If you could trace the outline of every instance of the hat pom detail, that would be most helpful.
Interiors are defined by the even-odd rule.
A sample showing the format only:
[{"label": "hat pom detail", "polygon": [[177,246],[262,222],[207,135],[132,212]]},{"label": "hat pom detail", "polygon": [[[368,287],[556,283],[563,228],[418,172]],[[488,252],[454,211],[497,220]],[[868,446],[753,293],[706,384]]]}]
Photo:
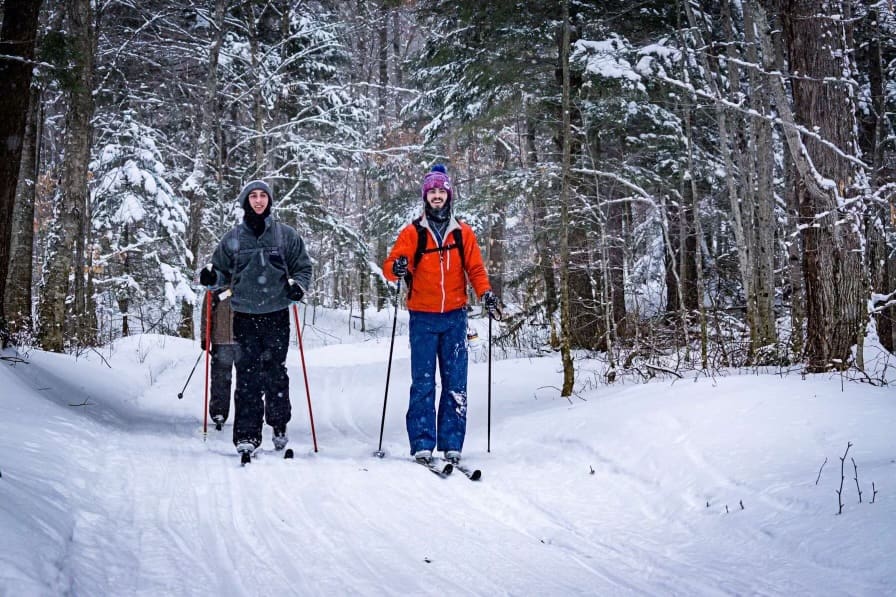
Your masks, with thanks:
[{"label": "hat pom detail", "polygon": [[431,172],[439,172],[444,174],[448,174],[446,168],[443,164],[439,163],[432,165]]}]

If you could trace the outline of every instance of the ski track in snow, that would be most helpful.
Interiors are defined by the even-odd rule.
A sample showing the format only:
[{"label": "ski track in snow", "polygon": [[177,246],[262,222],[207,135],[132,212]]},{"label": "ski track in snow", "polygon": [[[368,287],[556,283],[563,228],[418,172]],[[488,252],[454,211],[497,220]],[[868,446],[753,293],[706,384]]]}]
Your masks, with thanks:
[{"label": "ski track in snow", "polygon": [[[22,476],[40,498],[32,509],[58,524],[44,526],[46,552],[44,570],[32,571],[33,560],[0,561],[0,593],[22,587],[34,594],[113,595],[367,595],[661,595],[798,594],[881,594],[880,575],[896,580],[894,572],[844,580],[844,573],[864,571],[861,563],[845,562],[829,551],[832,540],[815,546],[812,537],[786,534],[792,518],[811,516],[819,509],[808,470],[804,487],[783,476],[753,487],[748,472],[780,459],[801,462],[786,452],[828,446],[830,438],[814,435],[805,446],[769,446],[767,452],[722,445],[707,451],[704,429],[750,413],[687,406],[687,397],[668,399],[681,404],[636,419],[625,416],[640,387],[618,401],[613,395],[570,406],[564,429],[546,427],[545,411],[563,409],[564,401],[540,400],[500,362],[495,367],[503,415],[492,423],[493,453],[485,453],[485,365],[472,365],[468,465],[483,468],[483,482],[472,483],[459,472],[443,480],[409,461],[404,433],[409,362],[400,348],[393,368],[382,460],[371,456],[377,444],[382,403],[383,358],[350,364],[326,358],[333,347],[306,351],[320,452],[312,453],[304,383],[292,349],[288,360],[293,414],[289,437],[297,457],[289,462],[271,448],[269,427],[261,453],[243,468],[231,444],[231,425],[202,439],[195,416],[144,411],[134,405],[160,391],[153,385],[141,395],[121,395],[121,380],[83,381],[97,404],[72,413],[72,397],[82,397],[86,388],[54,374],[39,362],[13,369],[11,379],[33,389],[45,384],[47,422],[40,441],[22,441],[23,451],[59,450],[57,465],[71,472],[47,474],[46,479],[68,478],[68,485]],[[629,424],[645,442],[622,445],[601,442],[601,430]],[[185,360],[177,366],[157,365],[154,379],[184,379],[193,363]],[[737,549],[744,543],[761,545],[767,562],[743,562]],[[389,350],[382,342],[353,348],[360,353]],[[792,576],[784,563],[796,556],[801,575]],[[877,468],[894,480],[893,466],[882,460]],[[831,526],[817,535],[845,533],[825,518]],[[22,578],[10,578],[6,569],[22,569]],[[4,482],[17,474],[4,467]],[[789,423],[798,430],[805,416]],[[530,364],[548,372],[543,361]]]}]

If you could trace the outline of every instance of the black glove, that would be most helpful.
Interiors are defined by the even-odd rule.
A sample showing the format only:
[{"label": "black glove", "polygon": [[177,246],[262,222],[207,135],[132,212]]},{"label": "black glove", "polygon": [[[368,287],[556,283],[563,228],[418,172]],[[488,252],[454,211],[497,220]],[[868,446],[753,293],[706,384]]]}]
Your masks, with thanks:
[{"label": "black glove", "polygon": [[215,285],[217,281],[217,276],[213,269],[212,264],[207,264],[200,272],[199,278],[200,284],[207,287],[211,287]]},{"label": "black glove", "polygon": [[301,301],[304,296],[304,292],[298,283],[294,280],[290,279],[288,284],[286,293],[289,300],[296,303]]},{"label": "black glove", "polygon": [[392,273],[400,279],[405,277],[408,272],[408,258],[404,256],[400,256],[393,261],[392,268]]},{"label": "black glove", "polygon": [[500,319],[500,312],[499,308],[500,300],[491,290],[487,290],[481,297],[482,302],[488,312],[490,317],[495,318],[496,316]]}]

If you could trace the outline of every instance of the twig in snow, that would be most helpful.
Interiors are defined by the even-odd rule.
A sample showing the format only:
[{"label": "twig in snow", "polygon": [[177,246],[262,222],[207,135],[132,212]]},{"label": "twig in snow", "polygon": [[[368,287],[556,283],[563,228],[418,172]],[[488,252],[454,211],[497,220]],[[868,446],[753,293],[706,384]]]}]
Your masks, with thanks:
[{"label": "twig in snow", "polygon": [[94,404],[89,402],[89,397],[85,398],[83,402],[78,404],[75,404],[69,403],[69,406],[74,407],[89,406]]},{"label": "twig in snow", "polygon": [[743,503],[741,499],[739,502],[739,503],[741,510],[743,510],[745,509]]},{"label": "twig in snow", "polygon": [[[562,393],[562,389],[551,385],[542,386],[536,389],[538,390],[545,389],[547,388],[556,390]],[[583,402],[587,400],[575,392],[571,393],[578,398]],[[573,402],[569,397],[564,397],[571,403]]]},{"label": "twig in snow", "polygon": [[872,491],[873,489],[872,499],[870,503],[875,503],[875,500],[877,492],[874,482],[872,482]]},{"label": "twig in snow", "polygon": [[828,459],[825,456],[825,459],[819,470],[817,478],[815,484],[817,486],[819,482],[822,471]]},{"label": "twig in snow", "polygon": [[841,479],[840,488],[836,492],[838,496],[838,503],[839,507],[838,511],[838,515],[842,513],[843,505],[842,497],[843,485],[845,478],[844,468],[845,464],[845,459],[847,454],[849,450],[852,445],[851,442],[848,442],[846,450],[841,458],[840,456],[841,464]]},{"label": "twig in snow", "polygon": [[862,503],[862,492],[859,485],[858,479],[857,466],[855,462],[854,458],[851,458],[852,464],[853,462],[855,476],[854,479],[856,483],[858,494],[859,499],[859,503]]}]

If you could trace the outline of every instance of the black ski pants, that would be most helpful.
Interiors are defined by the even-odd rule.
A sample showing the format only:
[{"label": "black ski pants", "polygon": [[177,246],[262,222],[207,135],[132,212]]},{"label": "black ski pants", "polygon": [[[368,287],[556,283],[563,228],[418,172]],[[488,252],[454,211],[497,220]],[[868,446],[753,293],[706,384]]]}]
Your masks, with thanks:
[{"label": "black ski pants", "polygon": [[238,345],[234,343],[227,344],[213,344],[211,354],[211,393],[209,405],[209,415],[213,419],[217,416],[221,416],[225,422],[229,418],[232,387],[232,372],[238,353]]},{"label": "black ski pants", "polygon": [[234,313],[233,326],[234,336],[239,346],[239,352],[236,365],[235,415],[233,437],[234,445],[249,441],[256,447],[260,446],[262,439],[262,427],[265,420],[273,429],[285,428],[291,417],[286,359],[290,334],[289,309],[262,314]]}]

